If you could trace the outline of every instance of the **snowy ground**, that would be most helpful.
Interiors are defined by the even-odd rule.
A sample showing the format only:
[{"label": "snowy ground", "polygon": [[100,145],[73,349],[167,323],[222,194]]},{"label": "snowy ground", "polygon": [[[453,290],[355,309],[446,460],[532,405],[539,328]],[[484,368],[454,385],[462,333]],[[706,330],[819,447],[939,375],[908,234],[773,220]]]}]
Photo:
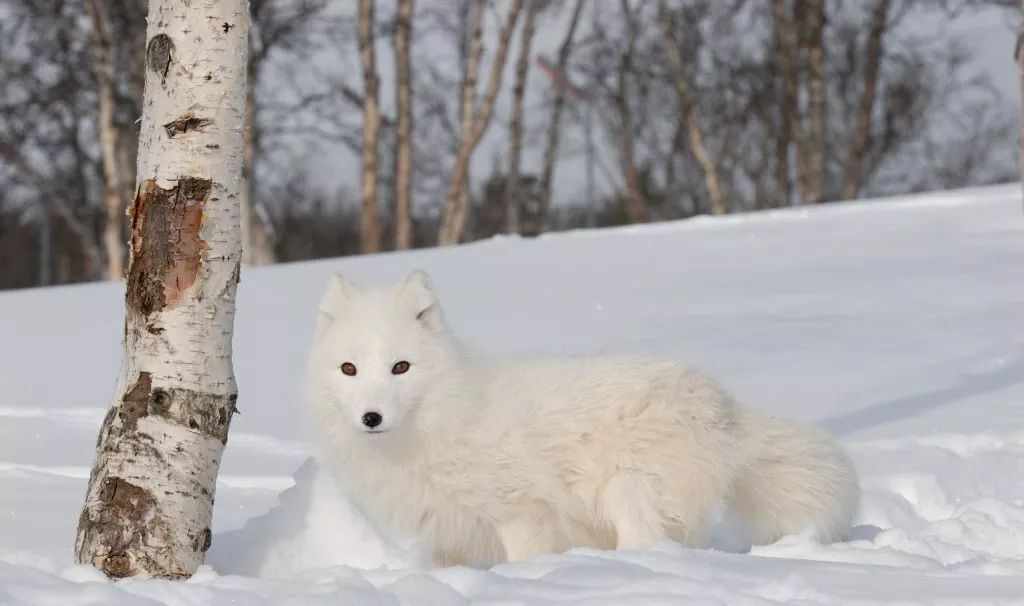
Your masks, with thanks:
[{"label": "snowy ground", "polygon": [[[528,241],[501,239],[453,249],[300,264],[244,272],[239,294],[235,352],[242,414],[234,422],[218,488],[211,564],[186,583],[128,580],[110,584],[91,568],[71,566],[71,545],[98,426],[117,374],[123,287],[110,284],[0,294],[0,560],[0,604],[658,604],[1024,604],[1024,233],[1019,186],[1007,186],[914,197],[562,235]],[[453,327],[485,350],[525,352],[645,351],[685,357],[714,374],[750,405],[822,425],[844,440],[862,475],[862,510],[851,542],[825,547],[796,536],[746,553],[720,541],[717,549],[689,550],[667,542],[645,552],[614,553],[585,550],[487,569],[419,569],[414,556],[383,541],[310,464],[297,394],[316,301],[329,271],[342,270],[367,284],[395,280],[415,265],[432,272]]]}]

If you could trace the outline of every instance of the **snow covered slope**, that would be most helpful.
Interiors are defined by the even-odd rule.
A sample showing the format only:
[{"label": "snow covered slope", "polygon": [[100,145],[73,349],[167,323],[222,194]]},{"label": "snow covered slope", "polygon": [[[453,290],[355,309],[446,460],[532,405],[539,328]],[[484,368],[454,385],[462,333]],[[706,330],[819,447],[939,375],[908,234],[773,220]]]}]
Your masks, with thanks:
[{"label": "snow covered slope", "polygon": [[[121,285],[107,284],[0,294],[0,604],[351,604],[869,604],[1024,604],[1024,222],[1018,185],[901,198],[559,235],[532,240],[501,239],[448,249],[299,264],[243,272],[235,339],[240,401],[218,488],[211,564],[188,583],[130,580],[108,584],[92,569],[70,565],[72,541],[96,434],[117,372],[123,307]],[[713,549],[689,550],[667,542],[645,552],[611,553],[583,550],[490,569],[417,569],[415,555],[385,541],[311,464],[301,468],[298,485],[277,498],[309,455],[297,394],[315,306],[328,273],[340,270],[365,283],[391,282],[416,265],[431,271],[454,329],[483,349],[499,352],[642,351],[682,357],[713,373],[751,406],[822,425],[840,437],[858,464],[865,493],[852,541],[825,547],[796,536],[746,552],[721,532]]]}]

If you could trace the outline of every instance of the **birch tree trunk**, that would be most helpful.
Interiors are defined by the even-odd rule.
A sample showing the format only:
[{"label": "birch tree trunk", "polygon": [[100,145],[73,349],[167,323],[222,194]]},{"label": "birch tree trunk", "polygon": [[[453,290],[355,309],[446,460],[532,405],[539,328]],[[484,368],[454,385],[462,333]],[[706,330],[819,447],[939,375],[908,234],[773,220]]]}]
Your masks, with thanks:
[{"label": "birch tree trunk", "polygon": [[824,153],[825,117],[824,50],[825,0],[805,0],[804,10],[809,31],[808,40],[808,64],[809,114],[810,132],[807,152],[808,170],[805,198],[808,203],[821,203],[824,199]]},{"label": "birch tree trunk", "polygon": [[534,23],[540,0],[526,0],[527,7],[523,29],[521,33],[519,55],[517,60],[513,90],[513,104],[509,128],[509,167],[503,194],[503,204],[505,211],[505,233],[516,234],[520,232],[520,208],[519,183],[523,136],[523,107],[530,62],[531,45],[534,32]]},{"label": "birch tree trunk", "polygon": [[638,28],[627,0],[621,0],[621,11],[628,28],[628,39],[626,48],[620,57],[617,72],[617,90],[615,96],[615,103],[619,114],[621,155],[626,184],[626,214],[632,224],[646,222],[648,218],[647,202],[642,187],[639,170],[636,164],[631,102],[629,96],[629,77],[633,67],[633,56],[638,35]]},{"label": "birch tree trunk", "polygon": [[1022,184],[1024,184],[1024,0],[1020,0],[1020,12],[1019,16],[1020,20],[1017,40],[1015,52],[1016,60],[1018,64],[1018,75],[1021,92],[1020,121],[1019,147],[1018,151],[1019,157],[1020,172]]},{"label": "birch tree trunk", "polygon": [[[486,0],[467,0],[465,9],[469,14],[468,20],[471,32],[467,48],[463,40],[460,46],[464,54],[464,73],[460,90],[459,114],[460,126],[460,146],[472,130],[476,101],[476,93],[479,68],[483,50],[482,39],[486,6]],[[467,214],[471,205],[469,172],[468,167],[458,184],[459,192],[454,202],[455,210],[464,209],[463,214]],[[447,209],[442,208],[442,220]],[[459,240],[465,235],[460,233]],[[460,219],[465,222],[465,216]]]},{"label": "birch tree trunk", "polygon": [[132,232],[127,286],[123,360],[114,397],[100,430],[95,460],[75,541],[76,561],[96,566],[110,577],[140,576],[178,579],[190,576],[202,562],[211,540],[211,516],[217,473],[237,397],[231,359],[234,300],[240,265],[240,194],[249,14],[247,0],[151,0],[147,31],[145,100],[140,139],[137,194],[130,210]]},{"label": "birch tree trunk", "polygon": [[380,239],[377,203],[378,195],[377,178],[378,172],[377,165],[379,141],[380,117],[378,100],[379,88],[379,78],[375,66],[374,31],[375,20],[374,11],[375,0],[358,0],[358,43],[360,50],[364,84],[363,103],[363,118],[361,164],[361,188],[362,210],[360,236],[361,250],[364,254],[380,251]]},{"label": "birch tree trunk", "polygon": [[146,3],[142,0],[130,0],[109,4],[112,8],[116,7],[124,13],[123,24],[120,29],[114,29],[119,37],[118,44],[125,51],[126,56],[119,69],[128,69],[126,92],[131,102],[121,109],[123,113],[119,121],[118,152],[122,184],[122,216],[121,221],[122,233],[120,241],[126,250],[128,223],[124,216],[129,202],[134,195],[139,142],[139,127],[143,104],[145,71],[146,21]]},{"label": "birch tree trunk", "polygon": [[[253,265],[255,260],[255,252],[253,247],[254,235],[254,220],[252,202],[254,186],[253,181],[253,171],[255,156],[255,109],[254,105],[255,89],[254,67],[249,59],[247,63],[247,74],[245,90],[245,105],[243,129],[242,179],[239,198],[240,226],[240,238],[242,246],[242,262],[247,265]],[[251,57],[252,46],[250,37],[246,47]]]},{"label": "birch tree trunk", "polygon": [[775,42],[776,62],[781,80],[781,96],[782,138],[778,148],[779,156],[779,180],[786,179],[785,186],[780,185],[780,194],[784,192],[783,206],[789,206],[791,195],[791,189],[789,185],[789,151],[790,143],[796,143],[796,163],[798,183],[802,201],[806,201],[809,181],[809,144],[801,119],[799,101],[799,81],[797,67],[797,54],[798,46],[795,20],[790,13],[785,0],[773,0],[773,27]]},{"label": "birch tree trunk", "polygon": [[111,27],[107,12],[109,8],[100,0],[87,0],[85,6],[90,18],[92,29],[90,44],[94,72],[97,80],[98,106],[97,128],[99,136],[102,171],[102,193],[104,212],[103,245],[106,262],[106,279],[119,280],[123,277],[125,246],[122,240],[122,225],[124,218],[125,201],[122,197],[125,189],[121,163],[118,156],[119,146],[119,133],[115,121],[116,99],[115,78],[116,58],[112,48]]},{"label": "birch tree trunk", "polygon": [[786,47],[785,36],[786,6],[784,0],[773,0],[772,9],[773,13],[773,48],[774,52],[773,65],[775,71],[774,78],[778,103],[778,123],[775,140],[776,174],[776,188],[775,201],[766,207],[788,207],[791,201],[791,190],[789,160],[791,133],[788,123],[790,112],[788,111],[789,95],[784,74],[786,70]]},{"label": "birch tree trunk", "polygon": [[52,219],[49,209],[40,204],[37,208],[39,215],[39,227],[38,234],[39,244],[38,253],[39,257],[38,278],[38,282],[40,286],[50,286],[52,278],[53,238]]},{"label": "birch tree trunk", "polygon": [[[469,167],[472,155],[489,125],[495,99],[500,88],[502,75],[513,30],[522,7],[522,0],[512,0],[505,20],[501,28],[494,58],[491,65],[488,83],[480,103],[472,103],[472,109],[463,112],[463,131],[452,175],[443,208],[438,245],[456,245],[462,237],[469,209],[468,185]],[[467,65],[467,75],[472,64],[478,64],[482,14],[483,8],[482,3],[476,10],[473,45]],[[473,66],[472,79],[468,78],[464,81],[474,87],[464,85],[462,93],[463,106],[466,110],[466,100],[474,97],[476,72]]]},{"label": "birch tree trunk", "polygon": [[[540,187],[540,232],[547,232],[550,228],[549,211],[561,132],[561,122],[568,85],[567,68],[577,27],[585,0],[577,0],[565,36],[559,49],[554,85],[555,89],[551,118],[547,133],[547,140],[543,160]],[[588,199],[588,206],[593,201]]]},{"label": "birch tree trunk", "polygon": [[413,112],[411,50],[412,28],[414,9],[414,0],[398,0],[395,24],[394,46],[396,77],[396,106],[397,112],[395,162],[395,248],[401,250],[412,248],[413,244],[412,201]]},{"label": "birch tree trunk", "polygon": [[245,115],[244,120],[242,182],[240,202],[243,265],[259,266],[273,264],[276,260],[272,222],[267,213],[256,205],[257,177],[255,170],[255,162],[260,143],[260,127],[256,102],[256,90],[260,60],[259,56],[265,57],[254,44],[254,36],[250,34],[248,44]]},{"label": "birch tree trunk", "polygon": [[671,18],[664,0],[659,1],[659,17],[662,27],[662,33],[671,69],[673,82],[678,98],[680,123],[685,125],[686,135],[690,150],[701,169],[711,204],[712,214],[719,215],[729,212],[729,206],[723,192],[716,165],[705,145],[699,119],[686,76],[682,53],[675,39]]},{"label": "birch tree trunk", "polygon": [[871,126],[877,89],[878,74],[883,53],[883,37],[886,30],[890,0],[879,0],[872,12],[871,23],[867,41],[863,89],[858,110],[854,142],[849,151],[845,169],[842,198],[847,200],[856,197],[863,183],[862,166],[863,155],[867,152],[870,141]]}]

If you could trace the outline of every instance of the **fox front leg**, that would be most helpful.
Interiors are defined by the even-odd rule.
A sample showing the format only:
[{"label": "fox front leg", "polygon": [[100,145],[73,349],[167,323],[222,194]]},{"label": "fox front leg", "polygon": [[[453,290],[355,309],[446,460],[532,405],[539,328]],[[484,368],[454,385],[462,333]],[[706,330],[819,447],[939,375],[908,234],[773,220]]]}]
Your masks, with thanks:
[{"label": "fox front leg", "polygon": [[506,561],[523,561],[535,556],[559,551],[559,535],[556,525],[546,516],[533,514],[518,516],[498,525],[498,533],[504,548]]}]

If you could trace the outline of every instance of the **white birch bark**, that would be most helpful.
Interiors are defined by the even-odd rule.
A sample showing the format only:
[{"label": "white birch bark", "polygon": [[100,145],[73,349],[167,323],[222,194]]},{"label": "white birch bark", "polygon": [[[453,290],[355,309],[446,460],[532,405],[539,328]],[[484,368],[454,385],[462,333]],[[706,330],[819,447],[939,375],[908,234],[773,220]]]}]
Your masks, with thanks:
[{"label": "white birch bark", "polygon": [[1024,0],[1020,0],[1020,20],[1015,52],[1015,57],[1018,64],[1018,76],[1021,89],[1020,124],[1020,129],[1018,145],[1019,162],[1021,181],[1024,185]]},{"label": "white birch bark", "polygon": [[[458,244],[464,233],[466,221],[469,213],[469,199],[468,190],[469,168],[473,153],[485,133],[490,121],[496,97],[501,85],[503,71],[512,33],[522,7],[522,0],[512,0],[500,31],[487,86],[480,102],[471,104],[472,109],[463,113],[463,128],[450,183],[442,209],[442,215],[437,244],[444,246]],[[462,93],[463,104],[465,108],[467,95],[475,93],[476,62],[467,65],[467,75],[472,64],[472,77],[467,76]],[[474,50],[480,43],[480,28],[478,20],[474,30]],[[479,56],[479,51],[473,50],[471,56]],[[477,10],[482,11],[483,7],[478,5]]]},{"label": "white birch bark", "polygon": [[685,124],[689,148],[703,174],[711,205],[712,214],[719,215],[729,213],[729,203],[725,196],[718,173],[718,168],[705,143],[695,102],[688,83],[682,52],[676,40],[670,13],[664,0],[659,1],[659,18],[661,22],[663,39],[669,61],[671,77],[676,90],[680,121]]},{"label": "white birch bark", "polygon": [[808,203],[820,203],[824,201],[824,189],[825,117],[826,106],[824,54],[825,0],[812,0],[805,9],[810,31],[808,45],[808,67],[809,115],[810,129],[807,152],[809,165],[805,198]]},{"label": "white birch bark", "polygon": [[888,13],[891,6],[891,0],[879,0],[872,11],[871,23],[865,50],[864,71],[864,82],[857,117],[857,123],[853,142],[847,159],[841,196],[843,200],[854,199],[863,185],[864,177],[862,168],[864,155],[868,152],[871,134],[872,120],[875,104],[880,70],[885,50],[884,39],[888,24]]},{"label": "white birch bark", "polygon": [[[241,219],[240,230],[240,238],[242,245],[242,260],[245,265],[256,265],[255,258],[255,251],[253,247],[254,235],[253,191],[254,191],[252,174],[255,157],[255,143],[254,139],[255,117],[254,97],[255,93],[253,66],[247,64],[246,101],[243,130],[243,140],[242,185],[240,189],[239,206]],[[251,40],[247,49],[251,53]]]},{"label": "white birch bark", "polygon": [[102,193],[104,212],[103,244],[106,260],[106,280],[120,280],[124,273],[122,230],[125,203],[122,197],[127,188],[117,155],[120,134],[114,120],[116,99],[115,82],[115,59],[112,45],[110,25],[107,12],[111,9],[98,0],[86,0],[85,7],[90,17],[92,28],[90,43],[93,67],[97,82],[98,102],[97,128],[99,136],[102,171]]},{"label": "white birch bark", "polygon": [[627,24],[628,38],[626,46],[619,58],[617,73],[617,87],[613,97],[619,116],[619,124],[620,152],[626,184],[626,214],[631,223],[642,223],[648,220],[648,203],[643,190],[639,168],[636,161],[635,144],[635,134],[633,125],[630,92],[631,73],[634,69],[634,57],[639,30],[634,10],[627,0],[621,0],[621,11],[623,21]]},{"label": "white birch bark", "polygon": [[395,90],[397,115],[395,161],[395,248],[401,250],[412,248],[414,238],[412,216],[412,168],[413,146],[413,101],[411,47],[414,6],[414,0],[398,0],[396,11],[394,43],[396,86]]},{"label": "white birch bark", "polygon": [[380,251],[380,238],[378,216],[378,155],[380,134],[379,89],[379,77],[376,69],[374,28],[375,24],[375,0],[358,0],[358,42],[364,79],[362,144],[361,155],[361,193],[362,207],[360,237],[361,252],[371,253]]},{"label": "white birch bark", "polygon": [[[543,164],[540,188],[540,232],[547,232],[550,228],[549,210],[561,132],[561,121],[568,86],[567,75],[568,62],[580,16],[584,5],[584,0],[577,0],[566,33],[559,50],[554,85],[555,93],[547,136],[547,141],[543,158]],[[589,126],[585,126],[586,147],[588,160],[586,164],[588,175],[592,172],[592,164],[589,160],[592,146]],[[587,203],[589,210],[593,204],[593,196],[588,193]],[[592,180],[588,177],[588,192],[591,188]],[[591,105],[587,104],[587,111],[591,111]]]},{"label": "white birch bark", "polygon": [[139,576],[177,579],[191,575],[201,563],[210,544],[212,508],[216,477],[237,395],[231,360],[234,299],[240,264],[240,197],[249,13],[247,0],[150,0],[147,36],[145,98],[139,149],[137,195],[130,210],[132,234],[127,286],[123,360],[115,394],[100,432],[95,461],[76,537],[76,560],[93,565],[112,577]]},{"label": "white birch bark", "polygon": [[513,106],[509,129],[510,144],[509,149],[509,167],[503,194],[503,202],[505,213],[505,233],[517,235],[520,231],[520,211],[521,207],[519,191],[520,170],[524,131],[523,119],[525,94],[529,69],[532,41],[535,28],[534,24],[539,5],[538,0],[526,0],[527,7],[524,25],[521,33],[519,55],[516,66],[515,79],[513,90]]}]

